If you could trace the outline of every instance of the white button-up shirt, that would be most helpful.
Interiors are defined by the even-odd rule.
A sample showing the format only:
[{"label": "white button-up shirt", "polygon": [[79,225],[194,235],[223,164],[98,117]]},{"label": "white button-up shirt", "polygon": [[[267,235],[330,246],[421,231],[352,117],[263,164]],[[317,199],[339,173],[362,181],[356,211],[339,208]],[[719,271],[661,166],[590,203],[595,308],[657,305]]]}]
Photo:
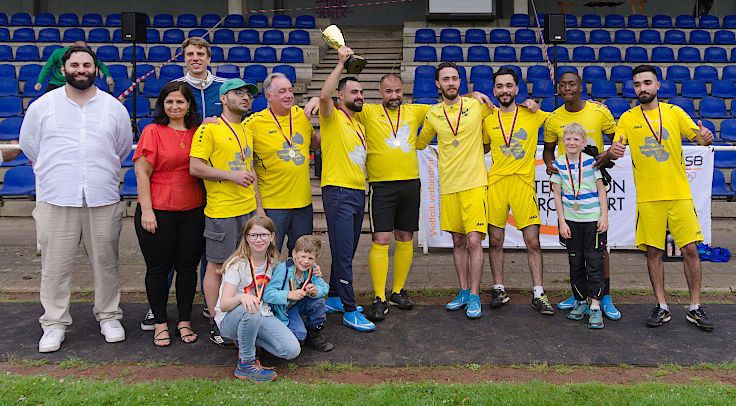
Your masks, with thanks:
[{"label": "white button-up shirt", "polygon": [[84,199],[88,207],[98,207],[119,202],[120,169],[122,163],[130,153],[132,144],[132,133],[129,116],[125,107],[110,95],[97,89],[95,95],[81,107],[66,96],[65,86],[47,93],[29,106],[21,126],[19,142],[22,150],[33,163],[36,180],[37,200],[59,206],[82,207]]}]

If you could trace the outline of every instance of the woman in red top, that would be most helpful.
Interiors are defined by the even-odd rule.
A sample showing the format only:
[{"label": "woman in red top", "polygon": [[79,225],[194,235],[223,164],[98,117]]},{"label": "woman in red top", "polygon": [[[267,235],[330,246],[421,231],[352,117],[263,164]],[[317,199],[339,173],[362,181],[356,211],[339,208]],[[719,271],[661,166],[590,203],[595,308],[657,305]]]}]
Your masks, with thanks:
[{"label": "woman in red top", "polygon": [[137,180],[138,200],[134,223],[141,250],[147,266],[145,281],[148,299],[155,320],[154,342],[155,346],[168,346],[171,342],[167,323],[168,275],[173,267],[176,271],[176,292],[178,315],[177,335],[186,343],[193,343],[198,338],[191,327],[190,318],[197,280],[196,269],[200,259],[203,243],[205,193],[202,182],[189,174],[189,155],[193,136],[201,121],[193,94],[186,82],[169,82],[162,89],[157,99],[153,124],[145,127],[133,158]]}]

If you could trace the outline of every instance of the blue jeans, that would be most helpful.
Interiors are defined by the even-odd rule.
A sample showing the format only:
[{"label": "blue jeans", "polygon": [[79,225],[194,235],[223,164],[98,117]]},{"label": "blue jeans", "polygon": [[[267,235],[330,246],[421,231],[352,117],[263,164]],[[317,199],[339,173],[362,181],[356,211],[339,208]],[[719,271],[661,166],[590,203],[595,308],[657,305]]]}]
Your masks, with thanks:
[{"label": "blue jeans", "polygon": [[304,235],[311,235],[313,231],[313,209],[311,204],[305,207],[294,209],[265,209],[267,216],[272,219],[276,227],[276,246],[278,251],[281,252],[284,240],[288,235],[287,247],[288,251],[286,256],[291,256],[297,239]]},{"label": "blue jeans", "polygon": [[[288,327],[298,340],[304,340],[306,337],[306,329],[305,325],[311,327],[317,327],[326,321],[325,310],[325,302],[324,298],[317,298],[305,297],[296,303],[288,310],[287,314],[289,322]],[[306,315],[306,323],[301,317]]]},{"label": "blue jeans", "polygon": [[295,359],[300,353],[300,344],[294,335],[284,323],[274,316],[263,316],[259,310],[252,314],[246,311],[242,304],[227,313],[219,326],[223,338],[238,340],[240,360],[245,362],[255,360],[255,345],[259,346],[275,356],[284,359]]}]

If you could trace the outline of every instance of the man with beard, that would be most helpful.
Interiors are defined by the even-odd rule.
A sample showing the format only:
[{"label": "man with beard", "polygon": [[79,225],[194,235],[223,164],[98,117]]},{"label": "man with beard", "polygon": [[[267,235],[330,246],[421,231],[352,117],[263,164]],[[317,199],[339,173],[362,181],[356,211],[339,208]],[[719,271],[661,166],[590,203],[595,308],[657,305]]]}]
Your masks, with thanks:
[{"label": "man with beard", "polygon": [[[49,57],[47,61],[38,76],[34,88],[37,91],[41,89],[43,83],[49,75],[52,75],[44,92],[48,92],[59,87],[64,86],[65,82],[64,74],[60,71],[63,64],[61,60],[68,48],[60,48],[55,50]],[[97,62],[97,66],[100,72],[105,76],[107,84],[111,90],[114,84],[114,81],[107,67],[103,62],[98,60]],[[72,46],[83,47],[87,47],[87,43],[84,41],[76,41]]]},{"label": "man with beard", "polygon": [[111,96],[93,86],[97,73],[97,59],[95,53],[85,47],[70,47],[62,57],[62,72],[67,84],[45,94],[29,107],[22,124],[19,139],[22,150],[33,161],[37,184],[37,206],[32,213],[36,222],[42,255],[42,268],[40,298],[44,313],[39,320],[44,332],[39,344],[39,352],[52,352],[58,350],[65,337],[65,331],[72,321],[69,311],[71,279],[77,250],[81,239],[89,258],[95,281],[95,299],[93,313],[100,325],[100,331],[107,342],[118,342],[125,339],[125,332],[120,322],[122,312],[119,306],[120,284],[118,269],[119,239],[122,226],[122,208],[119,202],[120,168],[132,147],[132,133],[129,117],[125,108]]},{"label": "man with beard", "polygon": [[535,180],[536,150],[538,131],[544,124],[549,114],[540,110],[533,111],[519,106],[514,102],[518,89],[518,76],[511,68],[501,68],[493,74],[494,93],[500,104],[498,111],[483,120],[483,141],[485,152],[491,151],[492,164],[488,176],[488,202],[489,258],[494,284],[490,306],[494,309],[509,301],[503,282],[503,246],[505,235],[505,227],[511,210],[515,227],[522,232],[527,251],[528,263],[533,286],[532,307],[542,314],[553,316],[554,312],[543,289],[543,264],[539,236],[540,226],[539,211],[536,199]]},{"label": "man with beard", "polygon": [[280,252],[284,240],[288,235],[287,252],[291,255],[297,239],[303,235],[311,235],[313,230],[313,220],[312,197],[309,170],[309,151],[319,149],[320,140],[302,109],[295,105],[292,84],[286,76],[280,73],[273,73],[264,80],[262,89],[268,102],[269,107],[248,117],[244,123],[244,130],[253,138],[254,160],[259,189],[265,214],[273,220],[276,226],[276,247]]},{"label": "man with beard", "polygon": [[[323,166],[321,179],[322,197],[327,223],[332,261],[328,296],[326,307],[328,312],[343,312],[343,324],[360,331],[365,332],[375,330],[375,325],[366,319],[355,304],[353,285],[352,262],[359,239],[364,215],[365,197],[365,166],[366,152],[365,127],[355,119],[356,113],[361,111],[363,104],[363,90],[359,81],[354,77],[340,78],[346,60],[354,52],[349,48],[343,46],[338,49],[338,63],[325,81],[319,96],[320,104],[319,113]],[[336,87],[340,101],[340,107],[334,107],[332,96]]]},{"label": "man with beard", "polygon": [[[599,167],[610,161],[609,151],[604,151],[604,134],[612,141],[616,126],[613,116],[605,106],[592,102],[587,102],[581,99],[582,80],[576,72],[565,72],[560,78],[558,85],[558,92],[564,101],[564,105],[556,109],[550,116],[545,126],[544,133],[544,147],[543,158],[547,168],[547,174],[551,175],[559,172],[554,164],[555,157],[555,145],[557,149],[557,156],[561,156],[566,152],[562,141],[562,131],[566,125],[575,122],[579,123],[586,129],[587,135],[586,144],[595,146],[600,153],[596,157],[595,167]],[[610,296],[610,263],[608,251],[604,251],[604,296],[601,303],[603,312],[610,320],[617,320],[621,318],[621,313],[616,309]],[[574,295],[556,306],[560,309],[564,310],[573,308],[575,300]]]},{"label": "man with beard", "polygon": [[703,240],[685,170],[681,137],[696,139],[700,145],[710,145],[714,135],[699,121],[697,125],[679,106],[658,102],[657,93],[660,86],[655,68],[648,65],[639,65],[632,72],[634,88],[640,105],[625,112],[619,120],[611,152],[614,157],[623,157],[626,143],[630,145],[634,179],[637,191],[636,246],[647,253],[647,266],[654,293],[658,302],[647,321],[648,327],[658,327],[672,319],[665,300],[663,254],[666,233],[668,228],[684,257],[684,269],[690,297],[690,304],[686,319],[705,331],[712,331],[715,325],[706,315],[700,304],[701,268],[696,245]]},{"label": "man with beard", "polygon": [[[426,115],[422,129],[416,141],[416,149],[425,149],[436,134],[439,153],[439,163],[441,199],[441,230],[452,233],[453,245],[453,258],[461,289],[459,294],[446,306],[447,310],[458,310],[466,308],[466,316],[474,319],[482,316],[479,293],[483,264],[483,252],[481,244],[487,229],[486,215],[487,189],[486,167],[482,142],[482,120],[491,114],[491,109],[474,99],[459,96],[460,77],[457,67],[453,62],[444,62],[439,64],[435,74],[435,84],[441,92],[443,102],[432,106]],[[468,282],[468,273],[470,273],[470,286]]]}]

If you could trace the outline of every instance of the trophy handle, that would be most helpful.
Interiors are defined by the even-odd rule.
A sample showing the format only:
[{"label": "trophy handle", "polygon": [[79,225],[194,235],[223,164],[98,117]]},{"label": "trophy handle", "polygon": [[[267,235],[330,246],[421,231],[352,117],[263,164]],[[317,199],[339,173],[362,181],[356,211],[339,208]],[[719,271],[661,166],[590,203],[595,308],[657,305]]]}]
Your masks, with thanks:
[{"label": "trophy handle", "polygon": [[361,56],[354,55],[350,55],[346,61],[345,66],[347,73],[354,74],[359,74],[365,66],[367,62],[366,59]]}]

